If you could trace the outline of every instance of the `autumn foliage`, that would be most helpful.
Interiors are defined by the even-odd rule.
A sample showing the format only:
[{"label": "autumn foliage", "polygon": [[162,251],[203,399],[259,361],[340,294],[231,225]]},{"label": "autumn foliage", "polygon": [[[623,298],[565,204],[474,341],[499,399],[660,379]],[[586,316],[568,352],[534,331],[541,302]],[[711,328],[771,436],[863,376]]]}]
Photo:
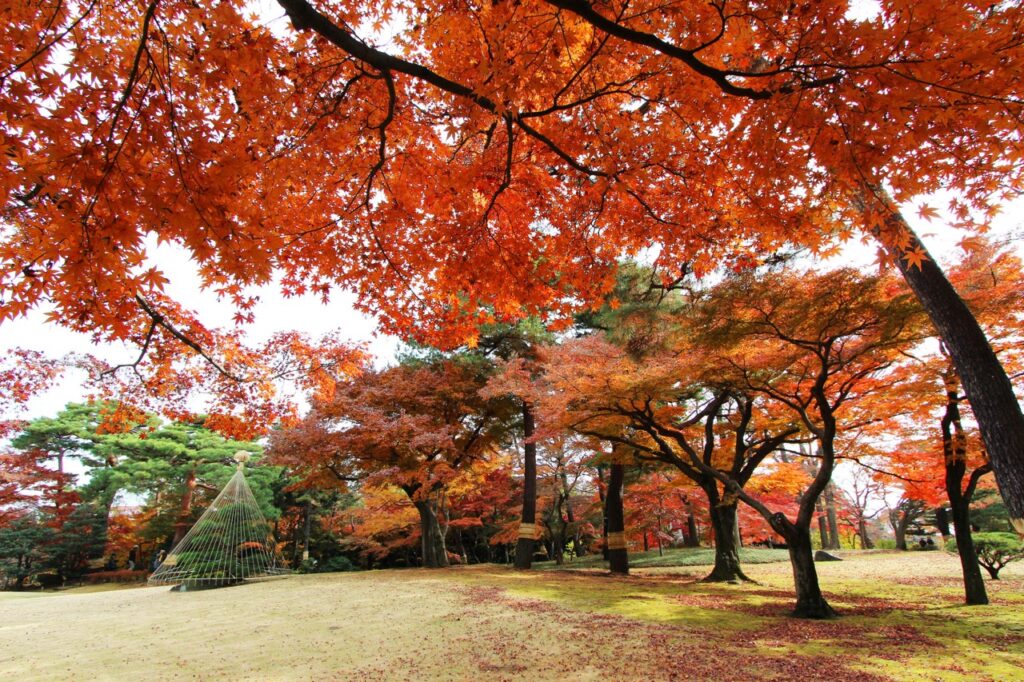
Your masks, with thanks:
[{"label": "autumn foliage", "polygon": [[[898,530],[943,501],[940,478],[964,539],[971,495],[991,468],[1014,521],[1024,516],[1024,421],[1010,377],[1020,364],[1020,262],[978,237],[1003,202],[1024,190],[1021,140],[1024,7],[1010,3],[886,0],[860,8],[838,0],[799,4],[772,0],[754,5],[557,0],[485,3],[280,1],[280,20],[253,15],[248,2],[38,0],[4,3],[0,56],[0,325],[42,309],[49,323],[131,349],[119,365],[83,353],[57,359],[22,349],[0,364],[0,408],[17,407],[73,366],[85,370],[98,397],[116,397],[78,434],[86,451],[105,444],[88,485],[127,488],[133,453],[154,453],[187,483],[169,495],[184,525],[208,458],[173,459],[159,447],[200,428],[241,440],[270,434],[271,461],[286,472],[276,490],[293,559],[318,542],[365,562],[445,565],[455,560],[507,559],[520,520],[556,562],[589,549],[714,540],[716,580],[742,579],[738,544],[753,537],[786,541],[793,562],[799,616],[830,617],[811,559],[811,522],[837,513],[833,473],[846,462],[864,469],[841,509],[867,545],[870,496],[883,496]],[[257,344],[243,333],[264,286],[327,300],[345,290],[389,332],[425,345],[393,367],[372,368],[362,348],[289,330]],[[26,523],[32,506],[60,529],[86,488],[70,479],[59,453],[17,444],[0,458],[0,524]],[[204,290],[234,305],[234,327],[214,328],[180,302],[159,254],[169,246],[189,254]],[[966,259],[946,278],[902,214],[912,202],[923,219],[947,218],[965,234]],[[873,242],[910,289],[889,274],[807,270],[792,254],[830,255],[855,236]],[[538,336],[518,358],[487,346],[486,330],[524,320],[562,337]],[[605,465],[626,481],[624,495],[606,495]],[[113,533],[112,548],[142,535],[127,521]],[[630,528],[607,529],[625,498]],[[177,423],[150,439],[155,411]],[[23,421],[5,421],[0,436],[32,431]],[[942,190],[950,195],[944,213],[923,199]],[[146,494],[166,493],[150,476]]]}]

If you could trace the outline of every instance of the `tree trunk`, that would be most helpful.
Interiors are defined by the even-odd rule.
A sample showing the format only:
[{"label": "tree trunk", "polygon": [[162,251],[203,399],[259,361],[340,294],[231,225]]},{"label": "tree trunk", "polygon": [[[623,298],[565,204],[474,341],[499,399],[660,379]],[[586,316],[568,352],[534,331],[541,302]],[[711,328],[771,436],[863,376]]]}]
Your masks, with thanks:
[{"label": "tree trunk", "polygon": [[564,564],[565,526],[561,516],[561,505],[555,505],[552,511],[548,528],[550,536],[551,556],[555,561],[556,565],[560,566]]},{"label": "tree trunk", "polygon": [[[899,248],[886,244],[887,250],[932,321],[953,361],[978,424],[999,488],[1008,510],[1011,522],[1019,533],[1024,533],[1024,415],[1014,393],[1013,386],[976,319],[930,255],[917,267],[910,266]],[[923,245],[900,214],[895,211],[889,220],[893,229],[910,235],[909,249],[927,254]]]},{"label": "tree trunk", "polygon": [[572,553],[570,555],[570,560],[579,553],[580,536],[579,527],[576,522],[572,504],[572,497],[564,464],[560,462],[561,466],[560,471],[560,476],[565,509],[565,516],[567,524],[567,528],[565,534],[566,540],[568,536],[568,530],[571,529],[573,533]]},{"label": "tree trunk", "polygon": [[873,549],[874,547],[873,543],[868,534],[866,519],[860,518],[858,521],[857,531],[860,538],[862,549]]},{"label": "tree trunk", "polygon": [[604,480],[604,468],[601,464],[596,467],[598,493],[602,511],[602,556],[605,561],[609,560],[608,541],[607,493],[607,489]]},{"label": "tree trunk", "polygon": [[823,500],[819,498],[816,505],[819,533],[820,541],[820,545],[823,549],[827,549],[829,545],[829,541],[827,523],[825,516],[825,510]]},{"label": "tree trunk", "polygon": [[462,558],[463,564],[468,565],[470,564],[470,558],[465,545],[462,530],[456,530],[456,538],[460,555]]},{"label": "tree trunk", "polygon": [[530,442],[535,430],[534,419],[531,406],[524,400],[522,406],[522,411],[524,434],[524,480],[522,513],[516,549],[515,564],[516,569],[531,569],[535,543],[536,499],[536,443]]},{"label": "tree trunk", "polygon": [[781,533],[787,542],[793,572],[797,598],[797,602],[792,615],[799,618],[822,619],[836,618],[837,614],[828,603],[821,592],[814,562],[809,530],[797,526],[786,520]]},{"label": "tree trunk", "polygon": [[420,522],[422,557],[422,563],[425,568],[440,568],[449,566],[444,539],[436,513],[430,500],[415,500],[414,504],[420,516]]},{"label": "tree trunk", "polygon": [[736,530],[737,503],[725,504],[712,502],[710,509],[710,515],[714,536],[715,562],[712,572],[702,580],[708,582],[738,582],[751,580],[742,572],[736,539]]},{"label": "tree trunk", "polygon": [[568,484],[564,466],[564,459],[560,453],[556,458],[556,472],[560,486],[554,493],[554,502],[550,511],[550,520],[548,524],[553,558],[558,566],[564,565],[564,555],[567,542],[568,524],[564,515],[565,509],[569,501]]},{"label": "tree trunk", "polygon": [[945,541],[951,536],[950,529],[950,523],[949,514],[945,507],[936,507],[935,512],[936,526]]},{"label": "tree trunk", "polygon": [[607,541],[609,568],[612,573],[628,574],[629,570],[628,552],[624,532],[624,515],[622,495],[625,468],[623,464],[613,463],[610,468],[610,479],[606,495],[606,516],[608,530]]},{"label": "tree trunk", "polygon": [[305,561],[309,559],[309,551],[311,528],[311,518],[312,500],[307,498],[305,508],[305,513],[303,539],[303,545],[302,560]]},{"label": "tree trunk", "polygon": [[962,458],[946,464],[946,488],[950,501],[958,554],[962,569],[965,593],[965,602],[969,605],[985,605],[989,603],[986,589],[974,548],[970,522],[969,499],[965,499],[961,491],[966,464]]},{"label": "tree trunk", "polygon": [[967,441],[963,430],[959,408],[959,377],[954,367],[949,367],[945,374],[946,410],[939,424],[942,438],[945,472],[945,486],[951,509],[964,582],[965,600],[968,605],[984,605],[989,603],[986,590],[974,549],[971,529],[969,507],[973,492],[973,487],[964,494],[963,481],[967,464]]},{"label": "tree trunk", "polygon": [[897,550],[907,551],[908,549],[906,542],[906,525],[903,519],[899,518],[893,528],[895,536],[896,546]]},{"label": "tree trunk", "polygon": [[824,489],[824,504],[826,511],[826,515],[828,528],[829,542],[823,547],[826,549],[836,550],[840,549],[838,522],[835,500],[835,491],[834,484],[830,481]]},{"label": "tree trunk", "polygon": [[695,517],[693,513],[692,502],[688,502],[687,525],[687,536],[686,547],[699,547],[699,534]]},{"label": "tree trunk", "polygon": [[195,469],[193,469],[188,472],[185,483],[185,490],[180,507],[178,521],[174,524],[175,531],[172,546],[176,546],[184,537],[187,533],[191,525],[189,518],[191,514],[192,502],[194,495],[194,491],[197,485]]}]

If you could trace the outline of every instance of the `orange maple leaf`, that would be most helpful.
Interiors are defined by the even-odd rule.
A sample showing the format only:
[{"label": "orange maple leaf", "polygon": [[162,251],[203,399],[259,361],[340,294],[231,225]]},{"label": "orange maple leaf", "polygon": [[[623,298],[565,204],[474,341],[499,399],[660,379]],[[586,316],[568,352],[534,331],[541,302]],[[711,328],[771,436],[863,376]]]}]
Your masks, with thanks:
[{"label": "orange maple leaf", "polygon": [[910,268],[920,269],[924,261],[929,260],[927,253],[921,248],[916,248],[905,251],[902,257]]}]

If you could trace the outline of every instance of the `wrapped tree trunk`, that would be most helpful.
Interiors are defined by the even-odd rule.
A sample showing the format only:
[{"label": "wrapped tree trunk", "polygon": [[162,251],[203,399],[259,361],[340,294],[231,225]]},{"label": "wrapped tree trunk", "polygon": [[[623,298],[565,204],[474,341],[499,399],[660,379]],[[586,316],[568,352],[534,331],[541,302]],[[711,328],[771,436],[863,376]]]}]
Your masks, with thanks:
[{"label": "wrapped tree trunk", "polygon": [[516,549],[515,565],[517,569],[531,569],[535,543],[536,500],[536,444],[531,441],[535,428],[534,419],[531,407],[527,402],[523,400],[522,409],[524,436],[524,472],[523,503],[520,527]]},{"label": "wrapped tree trunk", "polygon": [[624,532],[624,515],[622,495],[625,468],[623,464],[613,463],[610,468],[610,479],[606,495],[606,516],[608,528],[607,543],[609,566],[611,573],[628,574],[629,570],[628,552]]}]

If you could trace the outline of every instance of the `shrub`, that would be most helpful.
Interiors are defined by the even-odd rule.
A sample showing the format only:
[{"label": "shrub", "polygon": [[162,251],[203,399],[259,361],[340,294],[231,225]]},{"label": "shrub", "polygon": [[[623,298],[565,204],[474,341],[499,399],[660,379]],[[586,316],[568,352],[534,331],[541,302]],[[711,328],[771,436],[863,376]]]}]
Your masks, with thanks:
[{"label": "shrub", "polygon": [[61,586],[63,581],[59,575],[54,573],[41,573],[36,576],[36,580],[42,589],[53,589]]},{"label": "shrub", "polygon": [[330,558],[317,567],[317,572],[347,572],[357,570],[347,556],[340,555]]},{"label": "shrub", "polygon": [[975,551],[977,555],[979,564],[987,570],[993,579],[999,579],[998,574],[1005,565],[1024,557],[1024,543],[1015,533],[995,532],[975,533],[973,536]]},{"label": "shrub", "polygon": [[140,582],[147,579],[149,572],[145,570],[139,570],[119,569],[121,570],[102,571],[85,574],[83,577],[83,581],[88,584],[95,584],[113,582],[123,583],[136,582]]}]

